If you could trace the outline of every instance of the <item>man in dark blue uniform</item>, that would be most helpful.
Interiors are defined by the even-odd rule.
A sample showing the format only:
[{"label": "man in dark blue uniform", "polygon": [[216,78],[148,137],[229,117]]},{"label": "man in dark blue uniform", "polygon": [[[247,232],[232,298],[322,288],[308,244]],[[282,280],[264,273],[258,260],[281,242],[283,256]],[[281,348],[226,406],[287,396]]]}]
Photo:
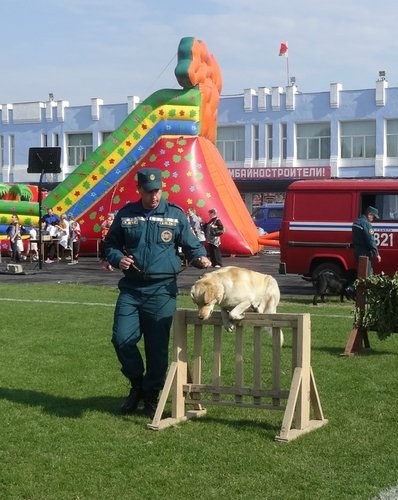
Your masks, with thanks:
[{"label": "man in dark blue uniform", "polygon": [[379,263],[381,259],[375,238],[374,231],[372,224],[373,220],[379,218],[379,214],[377,208],[370,206],[365,211],[352,225],[352,240],[355,257],[358,262],[360,256],[364,256],[368,257],[368,275],[374,274],[373,273],[372,259],[375,258]]},{"label": "man in dark blue uniform", "polygon": [[[168,347],[171,324],[176,307],[177,287],[177,276],[181,268],[178,247],[182,247],[189,262],[200,268],[210,267],[211,263],[207,257],[204,247],[192,232],[185,214],[181,208],[162,199],[162,187],[161,170],[153,168],[146,168],[139,171],[137,175],[140,201],[129,203],[118,212],[104,242],[106,259],[113,267],[122,269],[124,276],[119,283],[120,293],[115,307],[112,341],[121,365],[121,371],[131,382],[131,390],[120,410],[127,415],[137,409],[140,402],[144,401],[144,414],[153,419],[157,404],[159,392],[163,387],[168,365]],[[146,366],[137,345],[143,335],[144,339]]]}]

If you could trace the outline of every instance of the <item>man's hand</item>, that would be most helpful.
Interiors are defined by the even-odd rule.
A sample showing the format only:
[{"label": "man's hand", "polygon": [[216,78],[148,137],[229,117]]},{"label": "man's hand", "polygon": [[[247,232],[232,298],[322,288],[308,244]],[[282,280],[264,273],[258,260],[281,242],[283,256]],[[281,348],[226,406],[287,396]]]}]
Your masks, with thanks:
[{"label": "man's hand", "polygon": [[198,268],[207,268],[212,266],[211,262],[207,257],[203,256],[197,258],[192,261],[192,265]]},{"label": "man's hand", "polygon": [[119,261],[119,268],[122,270],[126,270],[130,268],[131,267],[135,267],[134,263],[134,259],[133,256],[129,255],[128,256],[121,257],[123,258]]}]

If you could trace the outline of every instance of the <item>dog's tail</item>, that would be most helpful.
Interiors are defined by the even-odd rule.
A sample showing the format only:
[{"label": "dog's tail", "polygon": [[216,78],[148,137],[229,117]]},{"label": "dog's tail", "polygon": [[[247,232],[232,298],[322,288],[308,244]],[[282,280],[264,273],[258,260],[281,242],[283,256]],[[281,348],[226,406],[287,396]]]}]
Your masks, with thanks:
[{"label": "dog's tail", "polygon": [[307,276],[301,276],[302,279],[308,281],[312,282],[315,280],[311,277]]}]

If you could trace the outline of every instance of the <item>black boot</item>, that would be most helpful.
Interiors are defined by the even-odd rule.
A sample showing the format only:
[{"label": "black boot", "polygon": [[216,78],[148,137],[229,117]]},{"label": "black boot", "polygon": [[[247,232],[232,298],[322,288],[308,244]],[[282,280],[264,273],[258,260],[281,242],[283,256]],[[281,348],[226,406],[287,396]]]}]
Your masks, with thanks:
[{"label": "black boot", "polygon": [[128,396],[121,406],[120,411],[124,414],[130,414],[134,412],[137,408],[140,402],[143,398],[143,392],[141,387],[131,387],[130,391]]},{"label": "black boot", "polygon": [[157,408],[159,392],[157,391],[148,391],[144,396],[144,408],[143,412],[145,416],[150,417],[148,418],[153,419]]}]

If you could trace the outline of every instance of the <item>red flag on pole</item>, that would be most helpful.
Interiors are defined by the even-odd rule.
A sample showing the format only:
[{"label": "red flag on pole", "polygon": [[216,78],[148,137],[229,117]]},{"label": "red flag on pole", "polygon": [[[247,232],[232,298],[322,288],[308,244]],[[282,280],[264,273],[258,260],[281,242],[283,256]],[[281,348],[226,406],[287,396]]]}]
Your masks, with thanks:
[{"label": "red flag on pole", "polygon": [[288,57],[288,46],[287,42],[282,42],[280,46],[279,55],[279,56],[283,56]]}]

